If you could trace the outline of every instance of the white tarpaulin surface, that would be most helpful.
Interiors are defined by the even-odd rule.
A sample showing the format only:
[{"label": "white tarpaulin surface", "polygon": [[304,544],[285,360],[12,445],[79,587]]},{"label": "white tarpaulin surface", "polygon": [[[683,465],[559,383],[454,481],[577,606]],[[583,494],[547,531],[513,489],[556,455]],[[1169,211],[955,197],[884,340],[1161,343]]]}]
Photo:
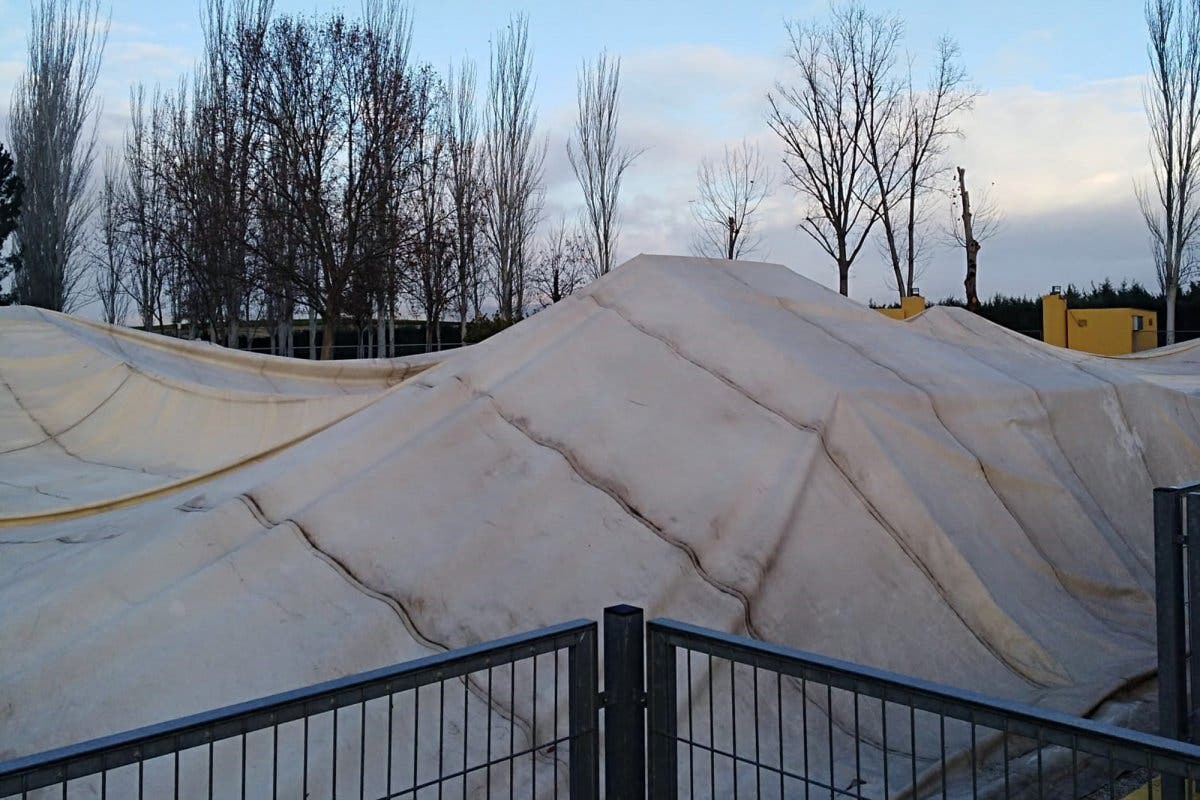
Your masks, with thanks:
[{"label": "white tarpaulin surface", "polygon": [[175,342],[26,308],[0,309],[0,758],[21,755],[599,611],[615,601],[642,605],[647,611],[1081,715],[1153,675],[1154,664],[1151,488],[1200,476],[1200,351],[1186,345],[1129,358],[1102,358],[1046,346],[949,307],[898,323],[775,265],[641,255],[581,293],[470,349],[414,359],[323,363],[290,360]]}]

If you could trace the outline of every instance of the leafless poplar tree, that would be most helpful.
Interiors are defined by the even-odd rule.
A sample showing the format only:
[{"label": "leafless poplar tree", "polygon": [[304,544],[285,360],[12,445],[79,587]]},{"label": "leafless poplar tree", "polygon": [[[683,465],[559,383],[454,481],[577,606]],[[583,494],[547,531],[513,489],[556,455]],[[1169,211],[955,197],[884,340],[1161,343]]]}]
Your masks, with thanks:
[{"label": "leafless poplar tree", "polygon": [[418,92],[419,117],[422,121],[422,131],[418,138],[418,152],[413,201],[413,218],[416,228],[412,245],[411,266],[407,273],[407,289],[415,309],[421,312],[425,320],[425,344],[427,353],[440,345],[440,320],[454,294],[458,279],[455,263],[456,242],[452,223],[454,208],[450,201],[448,184],[453,167],[448,146],[448,101],[444,88],[430,76]]},{"label": "leafless poplar tree", "polygon": [[487,184],[484,232],[492,264],[492,289],[499,306],[499,317],[506,322],[515,321],[523,315],[532,237],[540,218],[543,199],[542,176],[547,144],[535,140],[536,114],[533,105],[532,52],[529,45],[527,17],[517,15],[498,33],[492,50],[484,133],[484,173]]},{"label": "leafless poplar tree", "polygon": [[124,220],[124,200],[125,178],[120,158],[110,151],[105,154],[98,234],[92,246],[90,256],[95,297],[100,302],[104,320],[110,324],[122,324],[128,312],[130,298],[125,285],[127,269],[128,241]]},{"label": "leafless poplar tree", "polygon": [[476,85],[476,70],[473,62],[464,61],[456,74],[452,67],[448,73],[447,82],[449,97],[448,123],[449,191],[453,210],[454,254],[457,277],[456,293],[460,326],[460,342],[465,341],[468,314],[473,311],[477,317],[480,312],[480,299],[479,231],[482,220],[483,183],[481,173],[482,161],[479,143],[479,118],[475,107]]},{"label": "leafless poplar tree", "polygon": [[1200,189],[1200,17],[1200,3],[1196,0],[1146,0],[1145,16],[1149,34],[1150,81],[1143,91],[1143,100],[1151,130],[1152,186],[1137,186],[1137,198],[1150,235],[1151,248],[1161,288],[1166,298],[1166,343],[1175,342],[1176,297],[1182,282],[1196,274],[1197,262],[1193,255],[1200,213],[1197,194]]},{"label": "leafless poplar tree", "polygon": [[559,221],[551,228],[545,238],[533,277],[533,287],[538,296],[538,301],[543,308],[566,298],[584,285],[591,265],[591,249],[586,235],[567,224],[565,217],[560,217]]},{"label": "leafless poplar tree", "polygon": [[788,22],[787,29],[790,40],[789,58],[797,73],[791,83],[778,82],[768,97],[768,124],[783,143],[789,182],[809,208],[798,226],[835,262],[839,277],[839,292],[848,294],[850,270],[877,219],[876,181],[864,152],[865,126],[855,81],[854,52],[859,45],[847,39],[847,28],[836,20],[827,24]]},{"label": "leafless poplar tree", "polygon": [[736,146],[725,145],[722,160],[704,158],[700,163],[697,174],[699,198],[692,202],[692,214],[698,229],[692,244],[692,252],[697,256],[737,260],[753,253],[761,246],[761,238],[755,229],[757,211],[771,190],[771,175],[763,162],[759,146],[744,141]]},{"label": "leafless poplar tree", "polygon": [[164,321],[162,297],[168,273],[165,242],[169,211],[164,177],[166,169],[165,110],[160,94],[155,90],[147,107],[145,90],[140,84],[130,92],[130,127],[125,140],[126,188],[121,194],[122,211],[128,243],[129,268],[125,276],[127,294],[133,299],[144,327],[148,330],[156,321],[160,326]]},{"label": "leafless poplar tree", "polygon": [[569,161],[583,191],[587,226],[586,230],[593,257],[593,276],[598,277],[608,273],[614,265],[619,228],[619,192],[624,173],[640,153],[617,145],[617,128],[619,120],[620,59],[611,60],[603,50],[594,64],[584,62],[577,80],[577,117],[574,132],[567,145]]},{"label": "leafless poplar tree", "polygon": [[18,302],[64,311],[72,310],[84,265],[80,258],[88,221],[97,204],[88,187],[95,156],[96,124],[99,108],[95,86],[107,37],[108,21],[101,19],[98,0],[36,0],[32,9],[26,69],[17,84],[11,101],[9,125],[14,156],[24,184],[23,207],[15,237],[20,260],[13,285]]}]

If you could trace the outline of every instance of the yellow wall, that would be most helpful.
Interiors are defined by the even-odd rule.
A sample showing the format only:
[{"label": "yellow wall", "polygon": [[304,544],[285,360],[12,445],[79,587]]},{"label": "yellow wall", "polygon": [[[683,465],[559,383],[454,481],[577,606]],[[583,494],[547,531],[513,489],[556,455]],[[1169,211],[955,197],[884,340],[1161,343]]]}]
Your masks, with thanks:
[{"label": "yellow wall", "polygon": [[918,295],[907,296],[902,298],[900,308],[878,308],[876,310],[891,318],[899,320],[903,320],[916,315],[924,311],[926,307],[924,298]]},{"label": "yellow wall", "polygon": [[[1121,355],[1157,347],[1157,314],[1153,311],[1130,308],[1084,309],[1069,309],[1065,300],[1061,295],[1053,293],[1043,297],[1043,340],[1049,344],[1101,355]],[[1135,320],[1141,318],[1142,329],[1134,331]]]},{"label": "yellow wall", "polygon": [[1042,297],[1043,323],[1043,342],[1064,348],[1068,346],[1066,322],[1067,318],[1067,306],[1065,298],[1055,292]]}]

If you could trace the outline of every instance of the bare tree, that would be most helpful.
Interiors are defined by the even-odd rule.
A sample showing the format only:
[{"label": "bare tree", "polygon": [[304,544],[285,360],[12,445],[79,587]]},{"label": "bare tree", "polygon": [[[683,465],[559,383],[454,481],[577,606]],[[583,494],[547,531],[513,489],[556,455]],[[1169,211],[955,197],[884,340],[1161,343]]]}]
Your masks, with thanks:
[{"label": "bare tree", "polygon": [[528,40],[528,19],[518,14],[498,33],[492,50],[484,134],[484,173],[487,184],[484,231],[492,264],[492,289],[499,307],[498,316],[507,323],[523,316],[525,292],[529,277],[528,260],[532,253],[531,241],[540,218],[543,199],[542,181],[546,144],[535,140],[536,113],[533,107],[532,53]]},{"label": "bare tree", "polygon": [[761,237],[755,229],[757,212],[771,189],[771,176],[762,160],[760,147],[745,141],[735,146],[725,146],[722,160],[704,158],[700,163],[697,174],[699,198],[691,202],[693,216],[698,228],[691,250],[698,256],[736,260],[756,252],[761,245]]},{"label": "bare tree", "polygon": [[207,0],[204,20],[205,56],[195,89],[197,131],[206,160],[206,178],[208,197],[205,241],[209,245],[204,264],[212,296],[225,323],[226,345],[237,348],[240,340],[239,318],[252,284],[250,247],[253,195],[253,166],[264,139],[264,129],[254,110],[262,75],[263,44],[271,15],[272,0]]},{"label": "bare tree", "polygon": [[590,248],[586,235],[575,229],[568,227],[565,217],[561,217],[545,237],[533,278],[533,287],[538,296],[538,301],[542,307],[546,307],[572,294],[586,283],[586,276],[590,268]]},{"label": "bare tree", "polygon": [[98,231],[90,253],[95,298],[100,302],[104,320],[110,324],[122,324],[128,312],[130,299],[125,286],[127,268],[128,240],[124,222],[124,199],[125,179],[121,161],[117,155],[110,151],[105,154]]},{"label": "bare tree", "polygon": [[423,314],[425,321],[425,344],[427,353],[440,345],[440,321],[454,293],[459,278],[455,268],[455,238],[452,224],[453,210],[448,191],[449,173],[453,169],[447,143],[449,138],[448,101],[444,87],[430,76],[418,92],[419,117],[422,121],[422,131],[419,137],[413,212],[416,228],[412,250],[411,266],[407,273],[407,288],[414,307]]},{"label": "bare tree", "polygon": [[796,70],[795,80],[790,85],[780,81],[768,96],[768,124],[784,145],[788,180],[809,208],[798,226],[835,262],[839,277],[839,292],[848,294],[850,270],[877,219],[876,181],[864,152],[865,128],[854,70],[854,53],[862,44],[847,40],[848,28],[836,20],[829,24],[788,22],[787,29],[790,39],[789,58]]},{"label": "bare tree", "polygon": [[1145,16],[1149,34],[1150,81],[1143,91],[1143,100],[1151,130],[1152,187],[1144,184],[1136,187],[1138,202],[1149,231],[1152,252],[1161,288],[1166,298],[1166,343],[1175,342],[1176,299],[1181,283],[1196,274],[1196,260],[1192,256],[1200,215],[1197,193],[1200,188],[1200,4],[1195,0],[1146,0]]},{"label": "bare tree", "polygon": [[[949,140],[962,135],[952,121],[960,112],[972,109],[978,92],[968,84],[967,74],[961,64],[959,48],[953,40],[943,36],[936,45],[936,63],[925,91],[915,91],[910,74],[907,84],[905,113],[901,117],[904,128],[899,138],[906,146],[902,156],[904,184],[900,193],[901,211],[894,216],[903,225],[903,237],[898,250],[906,270],[900,296],[913,294],[922,254],[922,229],[929,216],[927,200],[937,194],[936,180],[949,169],[943,157]],[[993,229],[1000,221],[993,208],[989,212]]]},{"label": "bare tree", "polygon": [[122,212],[129,241],[128,253],[129,268],[125,276],[127,292],[135,303],[143,325],[147,329],[157,321],[160,326],[164,321],[162,297],[167,275],[165,238],[168,222],[167,194],[164,184],[165,163],[165,107],[159,92],[154,93],[147,109],[145,89],[140,84],[130,92],[130,126],[125,142],[126,189],[121,194],[123,205]]},{"label": "bare tree", "polygon": [[1002,222],[1002,217],[990,194],[979,194],[974,205],[965,183],[965,168],[959,166],[957,170],[957,185],[953,193],[951,223],[947,229],[947,236],[952,243],[964,250],[966,261],[966,275],[964,282],[967,309],[977,312],[980,306],[977,288],[978,254],[982,248],[982,243],[996,234]]},{"label": "bare tree", "polygon": [[897,220],[907,187],[905,157],[911,132],[905,127],[903,85],[897,73],[897,56],[903,33],[903,23],[897,16],[886,14],[870,14],[855,2],[834,10],[832,26],[838,39],[842,41],[848,55],[855,113],[862,125],[859,145],[874,182],[871,192],[867,196],[872,204],[872,212],[880,224],[885,252],[889,260],[902,297],[905,284],[897,238]]},{"label": "bare tree", "polygon": [[67,312],[72,309],[83,267],[80,257],[88,221],[95,208],[95,198],[89,193],[89,181],[95,157],[96,123],[99,107],[95,86],[107,37],[108,20],[101,20],[98,0],[37,0],[32,9],[26,69],[15,87],[10,108],[9,126],[14,155],[24,184],[23,209],[15,235],[20,261],[13,285],[18,302]]},{"label": "bare tree", "polygon": [[465,341],[468,312],[473,310],[478,316],[480,303],[479,231],[482,221],[483,182],[481,172],[481,156],[479,144],[479,120],[475,105],[476,87],[476,71],[473,62],[464,61],[456,74],[452,67],[448,74],[449,109],[448,118],[449,192],[453,210],[454,254],[457,276],[457,300],[460,325],[460,342]]},{"label": "bare tree", "polygon": [[617,128],[619,120],[620,59],[610,60],[603,50],[594,64],[584,63],[577,79],[577,117],[574,133],[567,143],[568,158],[584,194],[587,234],[593,257],[593,276],[598,277],[608,273],[614,265],[619,228],[619,193],[624,173],[641,153],[617,145]]}]

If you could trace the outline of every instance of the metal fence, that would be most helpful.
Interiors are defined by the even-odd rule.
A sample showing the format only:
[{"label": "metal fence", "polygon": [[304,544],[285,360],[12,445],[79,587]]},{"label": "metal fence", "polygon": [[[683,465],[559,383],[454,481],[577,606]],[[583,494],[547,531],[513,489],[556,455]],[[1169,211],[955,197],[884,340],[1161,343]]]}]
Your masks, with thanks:
[{"label": "metal fence", "polygon": [[926,798],[1058,798],[1120,800],[1137,791],[1143,800],[1181,798],[1200,776],[1200,747],[665,619],[644,623],[641,609],[617,605],[604,613],[604,691],[599,690],[596,623],[577,621],[2,764],[0,797],[123,797],[388,798],[599,798],[602,766],[606,798],[800,798],[807,800],[922,800]]},{"label": "metal fence", "polygon": [[1145,800],[1155,800],[1165,790],[1182,795],[1184,783],[1200,777],[1200,747],[944,686],[660,618],[648,624],[648,789],[652,798],[799,798],[815,800],[954,797],[1123,798],[1137,789]]},{"label": "metal fence", "polygon": [[178,798],[183,797],[328,798],[559,797],[598,797],[598,760],[596,624],[583,619],[330,682],[0,764],[0,797],[41,798]]}]

